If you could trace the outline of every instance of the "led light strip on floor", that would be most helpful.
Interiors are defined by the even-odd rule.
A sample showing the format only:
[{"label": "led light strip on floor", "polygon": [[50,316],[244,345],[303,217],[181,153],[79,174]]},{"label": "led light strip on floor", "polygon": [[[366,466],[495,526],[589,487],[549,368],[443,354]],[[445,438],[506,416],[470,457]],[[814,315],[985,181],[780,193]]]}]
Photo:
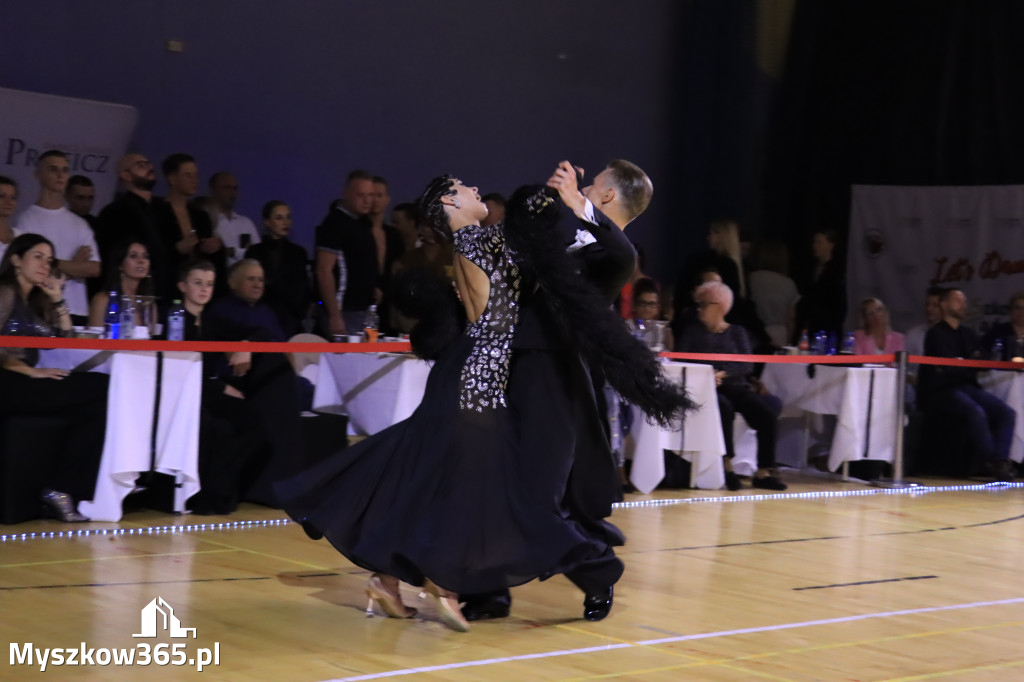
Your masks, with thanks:
[{"label": "led light strip on floor", "polygon": [[287,525],[293,522],[289,519],[273,519],[211,523],[174,525],[139,528],[87,529],[5,534],[0,536],[0,542],[7,542],[38,539],[72,539],[101,536],[113,537],[124,536],[150,536],[167,534],[180,535],[192,533],[211,531],[246,530],[250,529]]},{"label": "led light strip on floor", "polygon": [[[883,495],[920,495],[934,493],[999,491],[1024,488],[1024,483],[995,482],[991,483],[951,486],[917,486],[889,489],[879,488],[839,491],[831,491],[745,495],[726,495],[710,497],[680,498],[632,501],[613,504],[613,509],[631,509],[693,504],[733,503],[827,499]],[[74,539],[100,536],[113,537],[126,536],[181,535],[201,532],[243,530],[289,525],[293,523],[289,518],[277,519],[158,526],[143,528],[87,529],[0,534],[0,543],[44,539]]]}]

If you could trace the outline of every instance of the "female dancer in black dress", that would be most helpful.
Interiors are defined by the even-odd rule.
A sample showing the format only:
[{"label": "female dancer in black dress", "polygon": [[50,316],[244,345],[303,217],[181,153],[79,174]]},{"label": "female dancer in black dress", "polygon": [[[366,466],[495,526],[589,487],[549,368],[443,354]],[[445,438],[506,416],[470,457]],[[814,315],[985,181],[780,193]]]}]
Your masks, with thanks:
[{"label": "female dancer in black dress", "polygon": [[[458,593],[484,593],[569,571],[609,553],[604,537],[567,518],[562,505],[576,441],[574,426],[580,400],[594,400],[580,354],[598,357],[614,386],[654,418],[664,422],[691,405],[681,390],[663,382],[656,361],[642,344],[633,340],[593,287],[577,277],[550,278],[554,267],[573,268],[553,227],[559,209],[544,188],[523,188],[512,197],[507,222],[484,228],[478,225],[488,212],[476,189],[445,175],[431,182],[420,202],[429,225],[455,244],[457,286],[470,325],[444,345],[433,341],[422,345],[439,348],[420,407],[408,418],[277,486],[285,508],[313,537],[324,536],[353,563],[374,572],[366,592],[391,617],[409,617],[416,612],[400,603],[398,580],[421,586],[437,599],[441,620],[458,632],[469,629],[458,607]],[[518,321],[528,313],[550,322],[538,330],[547,341],[513,348]],[[436,329],[458,329],[453,325],[430,325]]]}]

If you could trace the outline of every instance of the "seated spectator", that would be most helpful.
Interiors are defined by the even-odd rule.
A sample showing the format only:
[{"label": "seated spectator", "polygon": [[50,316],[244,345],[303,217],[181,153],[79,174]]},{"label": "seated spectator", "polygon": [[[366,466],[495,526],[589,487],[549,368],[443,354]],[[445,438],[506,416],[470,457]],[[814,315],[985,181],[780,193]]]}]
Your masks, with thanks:
[{"label": "seated spectator", "polygon": [[764,243],[758,250],[757,255],[758,270],[751,272],[749,279],[750,299],[754,302],[757,314],[763,322],[773,345],[779,347],[789,344],[795,334],[794,330],[796,305],[800,298],[795,282],[788,276],[789,253],[784,243],[774,241]]},{"label": "seated spectator", "polygon": [[[1015,412],[1000,399],[981,388],[977,380],[977,370],[965,367],[924,365],[919,371],[918,402],[922,409],[935,412],[950,419],[965,420],[970,443],[975,447],[977,459],[996,480],[1011,481],[1016,471],[1008,458],[1014,431]],[[940,300],[943,318],[928,331],[925,340],[925,356],[970,359],[981,359],[981,344],[977,334],[962,323],[967,309],[967,299],[960,289],[949,289],[943,292]]]},{"label": "seated spectator", "polygon": [[[942,313],[940,299],[944,289],[940,287],[931,287],[926,291],[925,310],[925,322],[915,326],[906,332],[904,341],[906,351],[911,355],[924,355],[924,341],[926,333],[931,327],[942,319]],[[908,383],[913,386],[917,386],[919,368],[917,364],[909,364],[907,368],[907,375]]]},{"label": "seated spectator", "polygon": [[259,261],[265,273],[265,292],[263,300],[274,310],[282,330],[288,338],[303,331],[303,321],[309,315],[313,297],[309,269],[309,256],[305,249],[288,238],[292,225],[292,216],[289,206],[281,201],[274,200],[266,203],[262,209],[262,217],[267,233],[261,242],[250,247],[244,257]]},{"label": "seated spectator", "polygon": [[[753,353],[762,354],[771,354],[775,350],[762,322],[758,316],[753,302],[744,298],[736,298],[726,316],[726,322],[742,327],[747,334],[753,345]],[[680,339],[687,326],[698,321],[698,311],[695,306],[681,307],[681,302],[677,301],[676,305],[678,317],[672,320],[672,332],[676,340]],[[724,283],[718,272],[713,268],[706,268],[700,272],[701,283],[712,282]]]},{"label": "seated spectator", "polygon": [[[1008,321],[995,324],[984,337],[983,344],[987,359],[1019,362],[1024,361],[1024,292],[1018,292],[1010,298],[1010,317]],[[997,341],[1001,342],[1001,350],[996,349]]]},{"label": "seated spectator", "polygon": [[[765,391],[763,385],[752,377],[753,364],[748,362],[711,361],[715,371],[720,414],[726,445],[726,485],[732,491],[740,488],[739,478],[732,470],[731,460],[735,453],[733,443],[733,422],[737,411],[757,433],[757,457],[758,467],[752,480],[752,487],[780,491],[787,488],[775,472],[775,449],[778,417],[781,411],[781,401]],[[694,297],[697,306],[699,322],[686,328],[678,346],[682,352],[728,354],[751,354],[750,340],[742,327],[725,321],[733,302],[733,292],[721,282],[706,282],[697,288]]]},{"label": "seated spectator", "polygon": [[[304,457],[301,434],[299,400],[294,370],[282,354],[236,352],[228,354],[204,353],[204,386],[201,411],[200,474],[201,491],[189,501],[190,508],[199,513],[229,513],[241,498],[273,506],[277,503],[272,490],[272,482],[293,474]],[[210,262],[198,261],[184,267],[179,282],[186,311],[185,340],[224,341],[267,341],[267,332],[213,314],[205,309],[214,292],[215,268]]]},{"label": "seated spectator", "polygon": [[[645,324],[654,321],[665,321],[664,309],[660,300],[659,288],[651,278],[642,278],[633,283],[632,287],[633,291],[632,310],[638,320],[644,320]],[[666,324],[662,329],[661,345],[666,349],[673,349],[675,345],[671,329]],[[636,330],[636,322],[631,319],[626,321],[632,330]]]},{"label": "seated spectator", "polygon": [[210,314],[230,322],[240,328],[256,329],[263,333],[264,340],[281,342],[287,339],[279,324],[276,316],[269,306],[262,302],[264,290],[264,271],[259,261],[247,258],[239,261],[230,268],[228,278],[229,294],[221,297],[210,306]]},{"label": "seated spectator", "polygon": [[[63,447],[56,462],[50,467],[46,487],[40,494],[47,514],[66,522],[88,521],[75,509],[78,501],[93,499],[105,435],[108,376],[103,374],[37,367],[39,353],[36,349],[0,348],[0,412],[6,416],[55,416],[64,419],[68,425]],[[32,233],[19,235],[10,244],[0,263],[0,333],[7,335],[38,336],[70,336],[72,327],[69,311],[63,297],[64,278],[51,276],[51,264],[54,258],[53,245],[42,236]]]},{"label": "seated spectator", "polygon": [[[91,300],[88,325],[92,327],[103,327],[111,293],[117,295],[140,296],[153,295],[153,287],[150,275],[150,257],[148,248],[140,242],[133,242],[117,247],[111,253],[111,260],[106,265],[106,281],[104,290],[96,294]],[[137,311],[136,325],[142,323],[138,316],[141,311]]]},{"label": "seated spectator", "polygon": [[17,209],[18,190],[16,182],[12,179],[5,176],[0,176],[0,259],[12,241],[20,232],[13,227],[12,218]]},{"label": "seated spectator", "polygon": [[904,335],[891,330],[888,310],[881,300],[872,297],[862,300],[860,304],[860,328],[854,331],[855,344],[854,353],[858,355],[870,355],[877,354],[886,355],[905,350]]}]

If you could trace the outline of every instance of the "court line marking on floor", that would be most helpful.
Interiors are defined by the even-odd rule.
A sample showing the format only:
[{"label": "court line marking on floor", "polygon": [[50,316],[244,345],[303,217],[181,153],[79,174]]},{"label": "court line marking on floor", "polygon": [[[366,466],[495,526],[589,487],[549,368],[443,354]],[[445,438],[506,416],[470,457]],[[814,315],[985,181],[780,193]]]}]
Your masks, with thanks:
[{"label": "court line marking on floor", "polygon": [[623,649],[751,634],[784,631],[794,629],[886,618],[1024,603],[1024,597],[890,611],[780,624],[644,640],[632,642],[518,655],[394,670],[327,680],[323,682],[359,682],[424,673],[428,673],[506,663],[600,652]]},{"label": "court line marking on floor", "polygon": [[937,575],[926,575],[922,576],[914,576],[869,580],[836,584],[808,586],[791,588],[795,591],[815,590],[836,588],[861,586],[908,581],[914,581],[930,579],[938,579]]},{"label": "court line marking on floor", "polygon": [[949,671],[945,671],[898,678],[891,678],[883,682],[915,682],[923,680],[937,679],[965,673],[979,672],[983,671],[1007,669],[1024,665],[1024,660],[1016,660],[1003,663],[972,667]]},{"label": "court line marking on floor", "polygon": [[18,568],[49,565],[117,560],[142,559],[176,556],[186,556],[203,554],[226,553],[239,550],[232,548],[231,549],[201,550],[182,552],[160,553],[143,553],[127,555],[116,555],[100,557],[91,557],[67,559],[41,561],[9,564],[0,564],[0,569],[9,568]]},{"label": "court line marking on floor", "polygon": [[[591,680],[608,679],[650,672],[666,672],[672,670],[690,669],[710,665],[722,665],[748,673],[756,670],[751,668],[743,668],[738,664],[760,661],[787,655],[802,654],[885,643],[890,643],[903,640],[979,631],[1010,627],[1020,627],[1024,622],[1019,620],[999,623],[960,627],[842,642],[784,649],[727,658],[720,657],[705,659],[703,663],[693,663],[679,664],[648,670],[633,670],[595,675],[564,678],[561,682],[586,682]],[[913,677],[888,680],[885,682],[908,682],[912,679],[927,679],[946,676],[962,672],[986,668],[990,666],[980,666],[957,671],[936,672]],[[1012,661],[1001,664],[995,664],[990,667],[1014,667],[1024,661]]]},{"label": "court line marking on floor", "polygon": [[113,587],[147,585],[178,584],[185,584],[219,582],[254,581],[272,580],[271,576],[257,576],[251,577],[206,578],[200,579],[151,581],[119,582],[109,583],[58,584],[0,587],[0,591],[15,591],[39,589],[74,588],[86,587],[90,588],[103,587]]}]

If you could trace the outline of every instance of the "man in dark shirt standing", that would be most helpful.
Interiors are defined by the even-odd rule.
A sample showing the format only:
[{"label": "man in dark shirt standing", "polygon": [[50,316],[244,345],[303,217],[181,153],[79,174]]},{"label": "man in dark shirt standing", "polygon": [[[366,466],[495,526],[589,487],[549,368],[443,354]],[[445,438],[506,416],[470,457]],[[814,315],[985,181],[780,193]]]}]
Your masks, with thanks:
[{"label": "man in dark shirt standing", "polygon": [[341,201],[332,208],[316,231],[315,244],[316,250],[315,273],[317,290],[325,313],[327,332],[333,335],[361,333],[368,308],[379,301],[381,294],[379,286],[380,274],[376,243],[368,215],[374,199],[373,175],[357,169],[349,174]]},{"label": "man in dark shirt standing", "polygon": [[97,245],[105,263],[116,246],[132,241],[138,241],[146,246],[150,255],[150,274],[157,295],[163,298],[163,303],[169,303],[171,297],[178,297],[178,291],[168,286],[171,275],[167,255],[160,235],[158,219],[153,206],[152,190],[156,183],[155,168],[145,156],[134,152],[123,157],[118,164],[118,177],[124,190],[112,203],[103,208],[99,215],[99,225],[96,234]]},{"label": "man in dark shirt standing", "polygon": [[[1014,479],[1014,468],[1009,459],[1009,452],[1014,430],[1015,412],[1000,399],[981,388],[976,377],[977,370],[961,367],[924,365],[919,372],[919,400],[924,408],[961,420],[965,419],[969,440],[977,449],[979,460],[986,462],[989,472],[998,480],[1010,481]],[[962,324],[967,308],[967,299],[960,289],[947,289],[941,296],[942,319],[927,332],[924,346],[925,356],[970,359],[980,359],[980,339],[974,331]]]}]

